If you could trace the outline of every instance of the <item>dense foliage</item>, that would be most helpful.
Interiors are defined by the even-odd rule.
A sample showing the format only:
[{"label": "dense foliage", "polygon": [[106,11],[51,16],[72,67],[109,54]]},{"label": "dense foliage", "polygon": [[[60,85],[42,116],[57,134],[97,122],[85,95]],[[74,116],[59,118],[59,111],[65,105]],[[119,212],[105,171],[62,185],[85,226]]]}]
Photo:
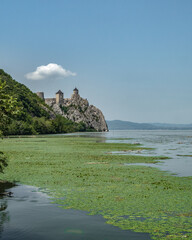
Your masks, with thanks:
[{"label": "dense foliage", "polygon": [[[43,100],[39,98],[36,94],[32,92],[24,85],[12,79],[12,77],[0,69],[0,94],[2,91],[3,99],[0,95],[0,116],[1,120],[0,125],[0,132],[4,135],[24,135],[37,134],[58,133],[62,133],[80,131],[86,131],[85,123],[75,123],[61,116],[57,116],[53,119],[51,119],[50,114],[51,109],[45,104]],[[13,107],[16,111],[18,107],[20,110],[15,116],[13,109]]]},{"label": "dense foliage", "polygon": [[[4,132],[8,129],[7,125],[11,122],[12,116],[16,116],[19,112],[19,108],[17,102],[15,98],[6,93],[7,88],[6,83],[1,81],[1,78],[0,80],[0,137],[2,137]],[[0,152],[0,172],[3,172],[4,167],[8,166],[7,165],[7,159],[3,152]]]},{"label": "dense foliage", "polygon": [[19,110],[16,99],[12,96],[6,93],[7,87],[6,88],[6,83],[0,80],[0,135],[1,137],[6,128],[8,123],[10,123],[12,115],[13,116],[14,116],[19,113],[18,108]]}]

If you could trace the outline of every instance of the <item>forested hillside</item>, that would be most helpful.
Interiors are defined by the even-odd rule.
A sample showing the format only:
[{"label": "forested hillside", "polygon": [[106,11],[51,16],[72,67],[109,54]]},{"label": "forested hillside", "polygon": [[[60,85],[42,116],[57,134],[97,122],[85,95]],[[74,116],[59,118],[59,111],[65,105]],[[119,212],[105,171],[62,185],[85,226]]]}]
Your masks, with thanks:
[{"label": "forested hillside", "polygon": [[6,119],[6,122],[1,119],[0,130],[4,135],[19,135],[57,133],[62,133],[78,131],[86,131],[85,123],[75,123],[61,116],[56,116],[53,112],[40,98],[24,85],[12,79],[12,77],[1,69],[0,70],[0,80],[1,92],[4,94],[1,96],[7,96],[7,100],[12,97],[16,103],[15,105],[17,108],[17,114],[7,114],[5,105],[8,104],[6,99],[0,99],[0,110]]}]

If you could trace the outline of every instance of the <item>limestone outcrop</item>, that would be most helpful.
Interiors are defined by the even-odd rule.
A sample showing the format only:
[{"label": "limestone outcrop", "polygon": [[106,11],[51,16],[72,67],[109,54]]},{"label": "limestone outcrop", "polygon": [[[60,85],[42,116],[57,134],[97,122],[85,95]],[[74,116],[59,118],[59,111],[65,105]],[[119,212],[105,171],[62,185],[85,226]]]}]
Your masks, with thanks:
[{"label": "limestone outcrop", "polygon": [[75,88],[71,97],[72,98],[63,98],[63,93],[59,90],[56,94],[56,99],[52,98],[44,99],[47,105],[49,105],[53,110],[55,114],[58,114],[63,116],[66,118],[71,120],[75,122],[84,122],[87,128],[94,129],[97,131],[108,131],[108,127],[105,120],[103,113],[99,109],[92,105],[89,105],[89,103],[87,99],[83,99],[79,94],[78,89]]}]

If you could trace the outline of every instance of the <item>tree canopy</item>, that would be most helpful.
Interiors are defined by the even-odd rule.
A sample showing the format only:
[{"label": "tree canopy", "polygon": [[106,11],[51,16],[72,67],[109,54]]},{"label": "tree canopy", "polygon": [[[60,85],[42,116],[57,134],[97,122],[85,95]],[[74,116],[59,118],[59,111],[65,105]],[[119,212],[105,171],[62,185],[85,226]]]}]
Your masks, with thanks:
[{"label": "tree canopy", "polygon": [[[13,116],[16,116],[19,112],[19,107],[16,98],[7,94],[6,93],[6,82],[2,82],[0,78],[0,137],[2,137],[4,131],[5,131]],[[7,165],[7,159],[3,152],[0,151],[0,172],[3,172],[3,170]]]},{"label": "tree canopy", "polygon": [[11,96],[8,94],[6,94],[6,90],[7,86],[6,87],[6,82],[2,82],[0,77],[0,136],[2,136],[3,132],[3,130],[5,130],[7,126],[10,122],[13,117],[19,113],[19,107],[17,101],[17,99],[12,96]]}]

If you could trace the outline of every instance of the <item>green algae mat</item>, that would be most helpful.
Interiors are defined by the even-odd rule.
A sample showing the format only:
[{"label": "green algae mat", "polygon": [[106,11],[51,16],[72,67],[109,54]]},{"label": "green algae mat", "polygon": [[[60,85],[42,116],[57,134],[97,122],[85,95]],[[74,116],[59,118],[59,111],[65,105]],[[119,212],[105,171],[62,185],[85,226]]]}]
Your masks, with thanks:
[{"label": "green algae mat", "polygon": [[149,163],[153,163],[157,162],[159,158],[155,157],[148,157],[124,155],[117,155],[109,154],[113,151],[124,151],[141,149],[141,146],[128,144],[116,143],[105,143],[103,139],[99,138],[93,138],[64,136],[62,137],[41,137],[19,138],[8,138],[0,141],[0,149],[5,152],[9,159],[9,165],[6,169],[4,174],[1,174],[1,179],[41,187],[48,190],[51,196],[53,196],[54,202],[59,204],[62,208],[84,210],[89,212],[89,214],[100,214],[105,218],[107,223],[117,226],[123,230],[128,229],[138,232],[143,232],[150,233],[151,239],[192,239],[192,188],[191,177],[180,177],[172,176],[155,168],[145,167],[144,166],[124,165],[124,163],[137,163],[142,162]]}]

